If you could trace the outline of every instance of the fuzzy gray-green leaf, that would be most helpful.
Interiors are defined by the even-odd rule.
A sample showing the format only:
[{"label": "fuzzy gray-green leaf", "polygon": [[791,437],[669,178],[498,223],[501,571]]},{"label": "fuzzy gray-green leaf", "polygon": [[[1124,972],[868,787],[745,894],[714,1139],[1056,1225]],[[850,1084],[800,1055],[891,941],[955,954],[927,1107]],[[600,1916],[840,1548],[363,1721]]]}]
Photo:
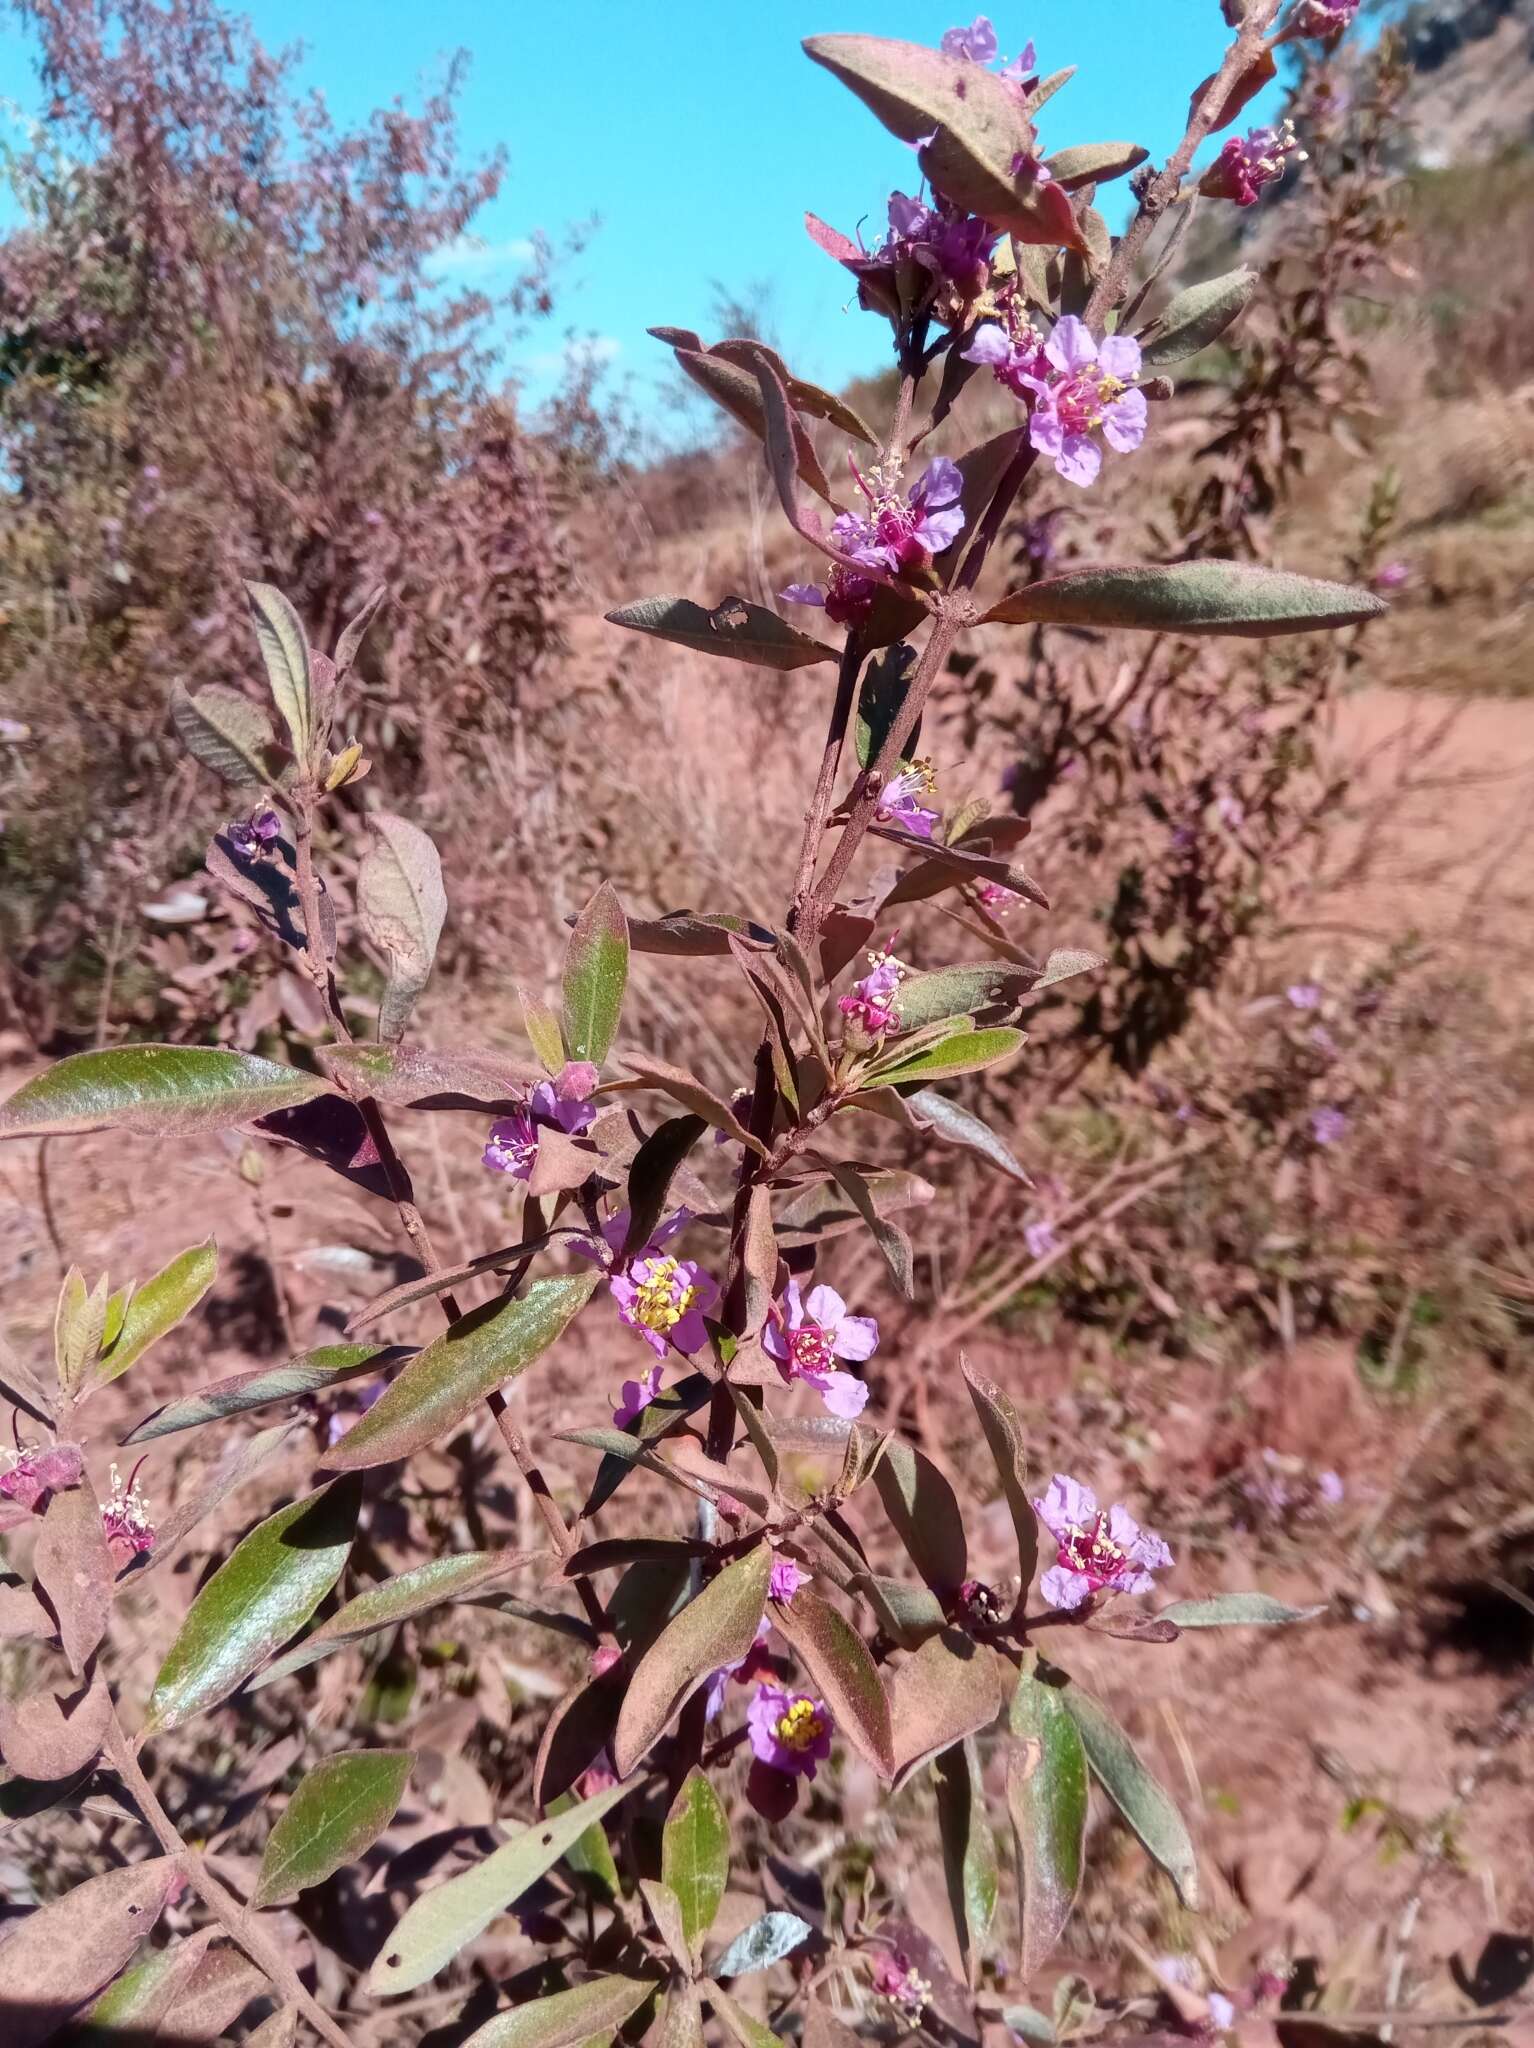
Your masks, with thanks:
[{"label": "fuzzy gray-green leaf", "polygon": [[330,1092],[323,1078],[246,1053],[202,1046],[134,1044],[70,1055],[26,1082],[0,1105],[0,1137],[72,1134],[117,1127],[147,1136],[183,1136],[231,1128]]}]

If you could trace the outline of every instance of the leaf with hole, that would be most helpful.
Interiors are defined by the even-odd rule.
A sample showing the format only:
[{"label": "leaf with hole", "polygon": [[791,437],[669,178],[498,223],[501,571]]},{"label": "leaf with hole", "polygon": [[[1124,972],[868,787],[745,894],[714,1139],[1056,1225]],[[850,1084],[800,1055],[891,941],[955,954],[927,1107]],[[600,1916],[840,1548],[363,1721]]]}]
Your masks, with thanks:
[{"label": "leaf with hole", "polygon": [[0,2012],[6,2015],[5,2048],[36,2048],[55,2034],[78,2008],[94,1997],[129,1961],[142,1940],[150,1933],[167,1903],[182,1889],[183,1880],[177,1860],[160,1857],[121,1866],[91,1879],[22,1917],[0,1948]]}]

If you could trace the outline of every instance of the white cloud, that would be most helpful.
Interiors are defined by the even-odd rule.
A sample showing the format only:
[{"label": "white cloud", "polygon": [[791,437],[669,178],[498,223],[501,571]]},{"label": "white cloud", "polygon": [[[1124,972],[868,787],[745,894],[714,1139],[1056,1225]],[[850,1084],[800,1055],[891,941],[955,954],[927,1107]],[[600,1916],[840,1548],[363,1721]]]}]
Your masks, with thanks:
[{"label": "white cloud", "polygon": [[572,337],[561,349],[542,352],[531,357],[527,366],[532,373],[542,376],[554,375],[569,369],[594,369],[610,363],[621,354],[623,345],[617,337],[599,335]]},{"label": "white cloud", "polygon": [[438,276],[460,278],[479,276],[527,265],[535,256],[535,245],[527,238],[509,238],[494,243],[464,233],[432,255],[428,267]]}]

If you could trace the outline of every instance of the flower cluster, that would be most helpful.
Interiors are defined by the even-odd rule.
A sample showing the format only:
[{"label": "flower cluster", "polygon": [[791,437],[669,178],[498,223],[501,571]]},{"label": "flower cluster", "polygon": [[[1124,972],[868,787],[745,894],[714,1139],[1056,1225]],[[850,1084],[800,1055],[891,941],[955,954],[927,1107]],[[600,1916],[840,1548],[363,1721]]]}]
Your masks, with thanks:
[{"label": "flower cluster", "polygon": [[1148,401],[1135,384],[1141,369],[1141,347],[1134,337],[1115,335],[1098,342],[1079,318],[1069,314],[1058,321],[1047,341],[1039,344],[1029,328],[988,323],[978,327],[964,358],[991,367],[999,382],[1031,401],[1029,432],[1032,448],[1049,457],[1062,479],[1083,486],[1093,483],[1101,470],[1102,453],[1093,437],[1098,432],[1110,447],[1122,453],[1134,452],[1144,440]]},{"label": "flower cluster", "polygon": [[911,2029],[918,2027],[932,1994],[932,1984],[921,1975],[904,1951],[895,1949],[880,1955],[875,1967],[872,1982],[873,1993],[890,2007],[895,2017]]},{"label": "flower cluster", "polygon": [[111,1468],[112,1495],[101,1507],[102,1528],[114,1562],[120,1568],[138,1556],[148,1554],[154,1547],[157,1532],[148,1512],[147,1503],[138,1485],[138,1465],[125,1485],[115,1464]]},{"label": "flower cluster", "polygon": [[823,606],[835,623],[854,624],[866,616],[878,586],[876,578],[858,573],[866,569],[909,578],[928,569],[934,557],[950,546],[962,531],[966,519],[960,502],[964,479],[956,464],[943,457],[936,457],[902,499],[898,478],[879,468],[866,475],[852,465],[854,477],[868,504],[867,514],[843,510],[832,524],[832,539],[849,561],[837,564],[825,590],[814,584],[791,583],[779,594],[790,603]]},{"label": "flower cluster", "polygon": [[281,821],[277,813],[269,807],[261,806],[246,819],[233,821],[227,826],[225,835],[243,858],[253,859],[281,835]]},{"label": "flower cluster", "polygon": [[9,1467],[0,1474],[0,1497],[13,1501],[18,1507],[31,1512],[46,1504],[46,1498],[53,1490],[66,1490],[80,1484],[84,1474],[83,1456],[76,1445],[59,1444],[46,1448],[22,1449],[18,1443]]},{"label": "flower cluster", "polygon": [[1227,199],[1244,208],[1256,203],[1264,190],[1284,177],[1291,157],[1299,163],[1305,160],[1305,152],[1299,148],[1292,121],[1286,120],[1278,127],[1265,126],[1251,129],[1244,138],[1230,138],[1201,180],[1198,189],[1204,196]]},{"label": "flower cluster", "polygon": [[874,1318],[849,1315],[844,1299],[827,1284],[814,1287],[805,1302],[797,1281],[790,1280],[782,1302],[774,1305],[762,1338],[763,1350],[773,1359],[786,1383],[803,1382],[821,1394],[828,1412],[848,1420],[860,1414],[868,1399],[868,1388],[853,1374],[837,1369],[835,1361],[862,1363],[872,1356],[879,1344],[878,1324]]},{"label": "flower cluster", "polygon": [[990,281],[990,259],[1000,232],[981,217],[960,210],[939,197],[930,205],[902,192],[892,192],[888,204],[889,233],[868,259],[879,268],[897,268],[901,263],[912,262],[939,284],[949,286],[961,304],[967,304],[982,295]]},{"label": "flower cluster", "polygon": [[793,1692],[765,1683],[760,1686],[748,1710],[749,1739],[756,1760],[788,1776],[815,1777],[818,1764],[829,1757],[834,1724],[824,1701],[803,1692]]},{"label": "flower cluster", "polygon": [[1040,1578],[1040,1593],[1053,1607],[1071,1611],[1099,1592],[1143,1593],[1153,1588],[1152,1572],[1172,1564],[1172,1554],[1162,1539],[1141,1529],[1123,1505],[1115,1504],[1104,1514],[1092,1490],[1070,1477],[1055,1474],[1044,1496],[1034,1500],[1034,1508],[1058,1544],[1058,1562]]},{"label": "flower cluster", "polygon": [[549,1127],[575,1136],[587,1131],[597,1115],[596,1103],[589,1098],[599,1081],[598,1069],[591,1062],[569,1062],[556,1080],[540,1082],[511,1115],[494,1122],[482,1155],[485,1167],[526,1182],[530,1178],[537,1156],[541,1131]]},{"label": "flower cluster", "polygon": [[898,1026],[898,1015],[894,1006],[900,988],[909,970],[894,954],[893,947],[898,934],[892,933],[884,948],[867,954],[871,970],[837,1001],[840,1012],[871,1040],[881,1039]]},{"label": "flower cluster", "polygon": [[[968,60],[984,67],[995,62],[999,54],[999,41],[994,26],[988,16],[980,15],[968,26],[951,27],[942,35],[939,46],[943,54]],[[1037,59],[1035,47],[1031,39],[1013,60],[1002,60],[998,75],[1026,95],[1037,82],[1036,71]]]}]

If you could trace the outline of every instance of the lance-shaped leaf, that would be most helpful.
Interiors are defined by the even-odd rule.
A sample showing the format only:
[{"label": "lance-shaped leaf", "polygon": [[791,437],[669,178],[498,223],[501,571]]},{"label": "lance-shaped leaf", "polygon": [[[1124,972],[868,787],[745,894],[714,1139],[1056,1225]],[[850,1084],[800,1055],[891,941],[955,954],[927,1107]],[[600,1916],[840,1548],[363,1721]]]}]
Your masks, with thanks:
[{"label": "lance-shaped leaf", "polygon": [[[765,359],[773,365],[796,412],[825,421],[870,446],[877,447],[880,439],[858,413],[839,396],[793,375],[778,352],[756,338],[730,338],[715,344],[706,352],[717,358],[753,369],[756,360]],[[696,347],[700,345],[696,336],[688,336],[677,345]]]},{"label": "lance-shaped leaf", "polygon": [[944,1598],[955,1596],[968,1575],[967,1544],[961,1508],[948,1480],[924,1453],[898,1436],[889,1443],[873,1476],[886,1514],[923,1579]]},{"label": "lance-shaped leaf", "polygon": [[884,899],[884,911],[905,902],[923,900],[964,882],[1000,884],[1042,908],[1050,907],[1047,895],[1024,869],[976,846],[948,845],[919,840],[903,830],[876,824],[870,828],[873,834],[919,857],[917,866],[907,871]]},{"label": "lance-shaped leaf", "polygon": [[704,2048],[701,2006],[698,1990],[694,1985],[672,1982],[663,2012],[646,2036],[647,2048]]},{"label": "lance-shaped leaf", "polygon": [[675,911],[653,920],[629,920],[629,937],[633,951],[681,957],[728,957],[732,936],[756,946],[768,949],[776,943],[776,935],[769,929],[737,914]]},{"label": "lance-shaped leaf", "polygon": [[104,1346],[91,1377],[92,1384],[103,1384],[121,1375],[151,1346],[183,1320],[201,1300],[216,1278],[218,1259],[216,1243],[211,1239],[188,1249],[128,1297],[116,1336]]},{"label": "lance-shaped leaf", "polygon": [[1126,142],[1108,142],[1067,147],[1046,159],[1046,166],[1054,180],[1067,191],[1075,191],[1086,185],[1095,185],[1125,175],[1146,161],[1149,153],[1143,146]]},{"label": "lance-shaped leaf", "polygon": [[541,1066],[547,1075],[557,1078],[562,1072],[567,1060],[560,1020],[550,1005],[525,987],[519,987],[518,996],[526,1035]]},{"label": "lance-shaped leaf", "polygon": [[1000,1028],[959,1033],[930,1045],[908,1057],[900,1057],[899,1040],[890,1045],[868,1073],[868,1085],[897,1087],[910,1083],[925,1083],[991,1068],[1013,1058],[1026,1042],[1026,1034],[1018,1029]]},{"label": "lance-shaped leaf", "polygon": [[889,1779],[894,1768],[890,1702],[881,1685],[879,1673],[859,1633],[835,1607],[803,1587],[790,1603],[773,1602],[772,1620],[790,1644],[828,1706],[838,1729],[883,1778]]},{"label": "lance-shaped leaf", "polygon": [[419,1353],[397,1376],[377,1402],[326,1455],[326,1464],[336,1470],[357,1470],[392,1462],[424,1448],[454,1426],[491,1392],[519,1375],[556,1342],[593,1293],[601,1275],[594,1271],[534,1281],[518,1299],[492,1303],[465,1316]]},{"label": "lance-shaped leaf", "polygon": [[271,784],[274,779],[269,759],[276,740],[267,714],[240,691],[215,683],[193,694],[178,682],[171,694],[171,715],[179,736],[193,758],[239,790]]},{"label": "lance-shaped leaf", "polygon": [[[675,350],[676,360],[686,375],[756,438],[766,443],[772,429],[764,407],[754,365],[743,368],[711,351]],[[784,425],[790,436],[795,470],[818,496],[830,503],[831,491],[813,442],[797,412],[789,408]]]},{"label": "lance-shaped leaf", "polygon": [[998,1008],[1013,1014],[1037,977],[1003,962],[991,961],[911,974],[902,983],[893,1002],[902,1031],[911,1031],[940,1020]]},{"label": "lance-shaped leaf", "polygon": [[51,1493],[44,1512],[33,1558],[33,1571],[37,1586],[47,1598],[56,1617],[60,1642],[72,1672],[81,1673],[104,1635],[112,1599],[115,1569],[103,1532],[100,1506],[88,1481]]},{"label": "lance-shaped leaf", "polygon": [[301,1433],[307,1433],[307,1424],[296,1419],[257,1432],[250,1439],[229,1444],[208,1478],[189,1499],[184,1500],[158,1526],[153,1551],[136,1565],[136,1579],[162,1570],[174,1559],[189,1533],[272,1458],[293,1445]]},{"label": "lance-shaped leaf", "polygon": [[1033,1184],[1030,1176],[1003,1140],[981,1117],[933,1088],[922,1088],[899,1100],[909,1121],[919,1130],[929,1131],[946,1143],[966,1149],[991,1164],[1026,1188]]},{"label": "lance-shaped leaf", "polygon": [[385,1371],[412,1354],[404,1347],[340,1344],[302,1354],[280,1366],[236,1374],[160,1407],[133,1427],[121,1441],[128,1446],[195,1427],[233,1414],[324,1391],[366,1374]]},{"label": "lance-shaped leaf", "polygon": [[407,820],[389,812],[373,812],[367,819],[376,836],[360,863],[357,879],[357,910],[368,939],[388,956],[389,969],[379,1015],[379,1035],[384,1042],[400,1038],[430,974],[447,908],[439,854],[429,835]]},{"label": "lance-shaped leaf", "polygon": [[571,1989],[517,2005],[492,2017],[463,2043],[463,2048],[584,2048],[584,2044],[610,2041],[615,2031],[658,1989],[656,1981],[622,1976],[598,1976]]},{"label": "lance-shaped leaf", "polygon": [[1171,1878],[1181,1903],[1191,1911],[1198,1907],[1197,1861],[1187,1828],[1170,1797],[1146,1767],[1120,1725],[1100,1702],[1071,1680],[1058,1688],[1061,1700],[1078,1729],[1091,1769],[1137,1838]]},{"label": "lance-shaped leaf", "polygon": [[976,1744],[970,1739],[949,1748],[936,1759],[934,1774],[946,1883],[961,1953],[971,1988],[977,1983],[999,1898],[999,1866],[995,1838],[986,1811],[984,1786]]},{"label": "lance-shaped leaf", "polygon": [[1324,1604],[1301,1608],[1289,1607],[1264,1593],[1223,1593],[1206,1599],[1176,1602],[1159,1613],[1155,1619],[1176,1625],[1179,1630],[1232,1626],[1281,1626],[1315,1618],[1326,1611]]},{"label": "lance-shaped leaf", "polygon": [[499,1587],[502,1581],[545,1554],[538,1551],[496,1550],[454,1554],[432,1560],[383,1581],[344,1603],[325,1623],[256,1677],[252,1691],[278,1681],[327,1655],[447,1603],[479,1597]]},{"label": "lance-shaped leaf", "polygon": [[354,1100],[374,1099],[387,1106],[472,1109],[501,1113],[515,1104],[526,1089],[542,1078],[541,1070],[520,1059],[492,1050],[457,1049],[445,1051],[424,1047],[354,1041],[317,1049],[318,1062],[340,1090]]},{"label": "lance-shaped leaf", "polygon": [[1380,616],[1387,608],[1379,598],[1362,589],[1282,571],[1233,562],[1213,560],[1161,566],[1098,566],[1067,570],[1005,597],[984,616],[990,621],[1151,630],[1196,635],[1267,637],[1337,628]]},{"label": "lance-shaped leaf", "polygon": [[795,1951],[814,1935],[813,1927],[796,1914],[781,1910],[768,1912],[749,1925],[734,1938],[712,1965],[710,1975],[717,1980],[726,1981],[766,1969]]},{"label": "lance-shaped leaf", "polygon": [[831,1170],[836,1181],[852,1202],[883,1256],[896,1287],[906,1299],[915,1299],[912,1247],[904,1231],[890,1221],[882,1211],[873,1188],[856,1167],[836,1163]]},{"label": "lance-shaped leaf", "polygon": [[315,736],[315,715],[310,651],[302,622],[288,599],[273,585],[247,581],[245,587],[273,701],[288,730],[294,754],[300,763],[309,763]]},{"label": "lance-shaped leaf", "polygon": [[765,1604],[773,1553],[761,1543],[722,1569],[662,1631],[639,1661],[625,1695],[613,1742],[614,1764],[621,1778],[633,1770],[698,1686],[718,1668],[742,1659],[752,1644]]},{"label": "lance-shaped leaf", "polygon": [[[834,1182],[821,1182],[799,1191],[780,1206],[777,1219],[779,1241],[786,1246],[813,1244],[863,1225],[863,1210]],[[882,1218],[931,1203],[936,1191],[931,1183],[906,1170],[867,1170],[860,1177],[877,1214]]]},{"label": "lance-shaped leaf", "polygon": [[950,1628],[930,1638],[896,1670],[889,1684],[897,1785],[905,1783],[925,1761],[991,1724],[1005,1703],[1009,1669],[993,1650],[959,1629]]},{"label": "lance-shaped leaf", "polygon": [[602,1820],[633,1788],[621,1783],[525,1829],[471,1869],[426,1892],[411,1905],[386,1940],[368,1978],[368,1990],[375,1995],[396,1996],[428,1980],[553,1867],[594,1822]]},{"label": "lance-shaped leaf", "polygon": [[625,1243],[619,1248],[623,1257],[636,1256],[649,1242],[669,1204],[672,1185],[687,1156],[708,1127],[706,1119],[696,1115],[668,1118],[641,1144],[629,1167],[628,1184],[630,1223]]},{"label": "lance-shaped leaf", "polygon": [[638,1080],[661,1091],[732,1140],[765,1157],[766,1148],[742,1123],[731,1107],[689,1073],[648,1053],[625,1055],[623,1063]]},{"label": "lance-shaped leaf", "polygon": [[1050,181],[1038,182],[1013,170],[1019,158],[1032,159],[1035,133],[1019,96],[998,76],[975,64],[920,45],[864,35],[825,35],[804,42],[806,53],[845,83],[892,133],[913,145],[938,131],[921,158],[935,186],[956,205],[981,215],[999,228],[1025,240],[1072,244],[1076,238],[1067,195]]},{"label": "lance-shaped leaf", "polygon": [[[138,2048],[172,2038],[189,2042],[199,2038],[211,2039],[223,2026],[204,2037],[183,2032],[181,2004],[220,1931],[215,1925],[158,1950],[145,1951],[97,1997],[68,2036],[69,2048]],[[162,2031],[161,2023],[176,2001],[176,2029],[174,2037]]]},{"label": "lance-shaped leaf", "polygon": [[5,2015],[5,2048],[35,2048],[56,2033],[76,2010],[95,1996],[126,1964],[183,1882],[178,1859],[161,1857],[119,1867],[91,1879],[22,1918],[0,1948],[0,2014]]},{"label": "lance-shaped leaf", "polygon": [[363,1856],[393,1819],[416,1759],[412,1751],[368,1750],[333,1754],[315,1766],[296,1787],[287,1806],[268,1837],[251,1902],[257,1909],[281,1902],[325,1880],[337,1870]]},{"label": "lance-shaped leaf", "polygon": [[1078,1894],[1082,1878],[1088,1802],[1087,1760],[1078,1728],[1066,1709],[1060,1687],[1042,1683],[1031,1671],[1021,1672],[1010,1706],[1007,1763],[1007,1801],[1017,1847],[1020,1903],[1020,1966],[1024,1981],[1030,1985],[1059,1942]]},{"label": "lance-shaped leaf", "polygon": [[688,1976],[692,1974],[693,1962],[685,1930],[680,1901],[666,1882],[641,1878],[639,1887],[657,1932],[679,1971]]},{"label": "lance-shaped leaf", "polygon": [[702,1942],[712,1925],[727,1886],[731,1843],[728,1817],[706,1774],[694,1765],[673,1801],[662,1834],[662,1879],[678,1900],[686,1944],[695,1965],[701,1953]]},{"label": "lance-shaped leaf", "polygon": [[725,656],[747,664],[785,672],[838,659],[837,651],[788,624],[777,613],[738,597],[728,598],[711,610],[682,597],[656,596],[619,607],[605,615],[607,622],[703,652]]},{"label": "lance-shaped leaf", "polygon": [[136,1044],[70,1055],[25,1083],[0,1106],[0,1138],[30,1135],[58,1135],[118,1127],[146,1136],[184,1136],[230,1128],[328,1093],[325,1079],[246,1053],[196,1046]]},{"label": "lance-shaped leaf", "polygon": [[1254,269],[1242,267],[1218,277],[1188,286],[1176,294],[1141,337],[1142,359],[1147,367],[1160,367],[1193,356],[1220,336],[1239,317],[1256,292],[1260,277]]},{"label": "lance-shaped leaf", "polygon": [[996,1469],[1014,1526],[1019,1557],[1020,1593],[1026,1595],[1036,1570],[1038,1545],[1037,1520],[1029,1497],[1024,1432],[1014,1404],[994,1381],[978,1373],[961,1353],[961,1369]]},{"label": "lance-shaped leaf", "polygon": [[147,1733],[171,1729],[228,1697],[281,1644],[306,1623],[340,1576],[351,1547],[361,1495],[361,1482],[348,1478],[303,1498],[278,1511],[245,1537],[197,1596],[187,1614],[157,1678],[144,1724]]},{"label": "lance-shaped leaf", "polygon": [[562,988],[563,1040],[570,1060],[602,1063],[617,1033],[627,979],[629,944],[626,919],[612,883],[603,882],[576,918],[567,947]]},{"label": "lance-shaped leaf", "polygon": [[62,1285],[56,1306],[54,1340],[57,1379],[61,1393],[72,1401],[79,1393],[89,1367],[94,1365],[106,1326],[109,1303],[107,1279],[102,1275],[94,1289],[88,1291],[79,1267],[71,1267]]},{"label": "lance-shaped leaf", "polygon": [[[112,1698],[98,1669],[89,1680],[64,1677],[62,1666],[55,1662],[53,1676],[33,1672],[32,1689],[13,1702],[0,1701],[0,1756],[19,1779],[51,1783],[71,1779],[100,1753],[112,1715]],[[44,1633],[50,1626],[39,1607],[39,1617]]]},{"label": "lance-shaped leaf", "polygon": [[[864,671],[859,688],[854,734],[857,759],[861,768],[870,768],[877,759],[908,695],[911,675],[915,665],[915,650],[902,641],[887,650],[881,659],[870,660]],[[919,721],[905,743],[906,758],[914,756],[919,745],[920,727]]]}]

